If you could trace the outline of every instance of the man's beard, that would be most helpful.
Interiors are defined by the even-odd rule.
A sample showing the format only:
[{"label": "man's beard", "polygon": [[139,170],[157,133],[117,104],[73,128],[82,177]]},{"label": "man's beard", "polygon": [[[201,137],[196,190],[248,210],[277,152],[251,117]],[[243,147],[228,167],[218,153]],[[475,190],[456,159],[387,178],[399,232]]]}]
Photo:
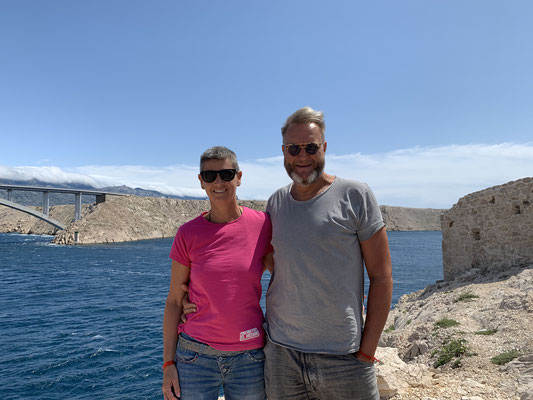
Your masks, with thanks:
[{"label": "man's beard", "polygon": [[316,166],[310,175],[304,180],[293,168],[292,164],[288,163],[285,163],[285,167],[288,174],[295,183],[306,186],[314,183],[322,173],[324,169],[325,163],[323,160],[316,162]]}]

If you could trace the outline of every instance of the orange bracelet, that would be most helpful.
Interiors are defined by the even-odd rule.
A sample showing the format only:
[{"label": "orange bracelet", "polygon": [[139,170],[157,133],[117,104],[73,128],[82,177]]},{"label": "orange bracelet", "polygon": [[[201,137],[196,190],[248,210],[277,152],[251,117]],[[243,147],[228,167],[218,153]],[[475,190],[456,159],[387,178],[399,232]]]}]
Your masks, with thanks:
[{"label": "orange bracelet", "polygon": [[376,357],[372,356],[366,354],[360,350],[359,349],[357,353],[361,354],[364,357],[372,361],[372,362],[376,362],[380,363],[380,359],[379,361]]},{"label": "orange bracelet", "polygon": [[175,361],[173,360],[169,360],[171,361],[168,361],[164,363],[162,368],[163,370],[167,367],[171,365],[174,365],[175,363]]}]

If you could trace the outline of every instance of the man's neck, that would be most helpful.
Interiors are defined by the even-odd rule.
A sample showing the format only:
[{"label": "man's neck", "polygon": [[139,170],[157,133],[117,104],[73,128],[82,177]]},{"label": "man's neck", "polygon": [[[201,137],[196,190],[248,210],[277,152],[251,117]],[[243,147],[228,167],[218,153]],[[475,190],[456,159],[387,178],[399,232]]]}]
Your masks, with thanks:
[{"label": "man's neck", "polygon": [[324,173],[322,173],[315,182],[309,185],[304,185],[293,182],[291,189],[291,194],[294,199],[298,201],[304,201],[309,200],[321,193],[325,191],[331,185],[335,179],[335,176]]}]

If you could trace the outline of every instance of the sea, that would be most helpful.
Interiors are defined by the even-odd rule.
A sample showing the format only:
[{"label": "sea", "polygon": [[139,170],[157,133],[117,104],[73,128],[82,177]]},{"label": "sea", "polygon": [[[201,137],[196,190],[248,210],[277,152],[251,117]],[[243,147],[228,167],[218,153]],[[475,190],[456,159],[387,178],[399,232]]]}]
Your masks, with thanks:
[{"label": "sea", "polygon": [[[162,320],[170,273],[169,250],[173,239],[148,240],[116,244],[67,246],[51,244],[52,236],[8,234],[0,234],[0,399],[161,399],[162,359]],[[394,282],[393,303],[397,302],[400,296],[423,288],[442,278],[441,232],[389,232]],[[262,278],[263,290],[262,308],[269,277],[268,271]]]}]

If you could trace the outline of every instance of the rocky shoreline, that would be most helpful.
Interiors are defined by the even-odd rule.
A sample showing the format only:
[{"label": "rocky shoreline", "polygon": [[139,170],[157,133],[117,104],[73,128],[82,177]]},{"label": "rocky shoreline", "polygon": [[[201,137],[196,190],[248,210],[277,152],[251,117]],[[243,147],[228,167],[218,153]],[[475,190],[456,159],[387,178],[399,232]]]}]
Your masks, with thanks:
[{"label": "rocky shoreline", "polygon": [[[149,197],[127,196],[123,197],[109,196],[105,203],[82,205],[82,219],[73,223],[73,205],[58,205],[50,208],[50,216],[67,226],[65,230],[60,230],[42,221],[21,212],[4,207],[0,207],[0,232],[11,232],[55,235],[53,242],[59,244],[79,244],[110,243],[169,237],[173,237],[179,226],[198,215],[209,208],[208,200],[185,200]],[[422,209],[387,206],[382,206],[381,210],[388,230],[395,231],[440,231],[440,216],[446,210],[434,209]],[[239,201],[239,204],[258,210],[264,210],[266,201]]]}]

